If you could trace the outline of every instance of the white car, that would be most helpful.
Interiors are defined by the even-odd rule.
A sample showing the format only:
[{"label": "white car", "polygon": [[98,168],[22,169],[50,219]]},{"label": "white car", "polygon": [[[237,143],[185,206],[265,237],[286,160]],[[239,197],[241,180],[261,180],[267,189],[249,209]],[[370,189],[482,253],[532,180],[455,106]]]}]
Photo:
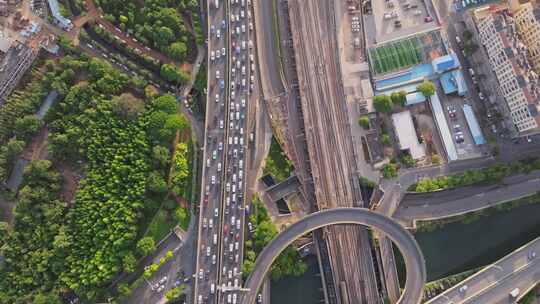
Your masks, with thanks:
[{"label": "white car", "polygon": [[218,49],[215,54],[217,60],[218,59],[219,59],[221,55],[221,53],[219,49]]},{"label": "white car", "polygon": [[213,50],[211,53],[211,61],[214,61],[215,59],[215,53]]},{"label": "white car", "polygon": [[220,152],[223,148],[223,142],[219,142],[218,146],[218,150],[220,150]]},{"label": "white car", "polygon": [[219,103],[219,94],[216,94],[215,97],[215,102],[218,103]]},{"label": "white car", "polygon": [[214,212],[214,216],[217,217],[219,216],[219,209],[217,208],[215,208]]},{"label": "white car", "polygon": [[220,79],[220,72],[218,69],[215,74],[216,79]]},{"label": "white car", "polygon": [[211,177],[211,184],[214,185],[216,181],[216,179],[214,175],[212,176]]},{"label": "white car", "polygon": [[222,128],[223,130],[224,126],[223,119],[222,121],[221,119],[219,125],[221,130]]},{"label": "white car", "polygon": [[222,56],[226,56],[226,51],[224,47],[221,49],[221,52]]},{"label": "white car", "polygon": [[219,162],[217,167],[217,171],[220,172],[222,168],[221,163],[222,162]]}]

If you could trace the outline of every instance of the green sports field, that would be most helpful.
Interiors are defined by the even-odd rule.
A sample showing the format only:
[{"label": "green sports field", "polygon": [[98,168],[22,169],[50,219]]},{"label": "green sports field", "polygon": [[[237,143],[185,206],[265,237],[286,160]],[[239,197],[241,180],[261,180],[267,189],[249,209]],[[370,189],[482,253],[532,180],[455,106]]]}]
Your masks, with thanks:
[{"label": "green sports field", "polygon": [[423,48],[416,37],[388,43],[369,50],[369,54],[371,65],[376,75],[377,74],[382,74],[395,71],[415,65],[423,62]]}]

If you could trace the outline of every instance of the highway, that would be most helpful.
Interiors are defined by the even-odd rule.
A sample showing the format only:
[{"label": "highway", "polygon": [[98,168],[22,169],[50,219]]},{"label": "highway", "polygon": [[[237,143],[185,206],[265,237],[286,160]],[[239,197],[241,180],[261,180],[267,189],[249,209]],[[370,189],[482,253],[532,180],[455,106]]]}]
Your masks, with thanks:
[{"label": "highway", "polygon": [[224,182],[222,186],[223,190],[223,202],[221,210],[220,233],[218,237],[220,246],[217,265],[219,274],[218,284],[216,286],[218,290],[218,303],[231,303],[236,304],[238,300],[238,290],[242,283],[242,276],[241,272],[243,257],[246,204],[246,199],[252,199],[246,196],[246,173],[248,169],[248,141],[253,141],[252,135],[248,133],[248,118],[249,108],[253,106],[254,100],[250,97],[255,85],[255,58],[253,52],[253,40],[252,35],[253,27],[251,5],[251,1],[243,0],[230,1],[229,10],[229,43],[228,47],[229,63],[230,95],[229,106],[225,117],[227,133],[225,147],[225,161],[223,165]]},{"label": "highway", "polygon": [[[337,44],[334,21],[333,6],[332,1],[303,1],[293,0],[288,2],[293,42],[299,82],[299,87],[310,162],[314,184],[317,204],[320,209],[343,207],[364,207],[360,192],[356,166],[342,84],[337,80],[341,79],[337,53]],[[374,270],[372,253],[366,229],[358,226],[331,227],[326,230],[327,244],[336,286],[341,286],[339,294],[342,303],[378,303],[379,297]]]},{"label": "highway", "polygon": [[[255,263],[253,271],[245,282],[247,291],[244,296],[242,304],[251,304],[255,303],[257,292],[273,262],[282,251],[296,239],[312,231],[329,225],[348,224],[366,225],[384,233],[397,244],[404,258],[407,274],[404,292],[397,303],[404,304],[419,304],[422,299],[426,275],[425,263],[423,255],[413,236],[396,222],[390,218],[363,208],[334,208],[308,215],[299,221],[289,226],[268,244],[259,255]],[[356,251],[361,251],[361,248],[356,248]]]},{"label": "highway", "polygon": [[519,288],[520,292],[519,297],[523,296],[528,290],[536,285],[540,280],[540,257],[532,257],[532,253],[540,254],[540,237],[529,243],[470,277],[436,297],[427,302],[426,304],[457,304],[461,303],[466,304],[480,304],[484,303],[497,304],[515,303],[517,299],[512,299],[509,294],[514,288]]},{"label": "highway", "polygon": [[[215,292],[219,275],[217,257],[220,239],[218,237],[221,225],[220,211],[222,204],[222,193],[223,177],[221,168],[225,160],[223,153],[226,135],[225,123],[228,104],[228,92],[229,82],[227,71],[228,58],[227,54],[221,55],[222,51],[227,48],[227,27],[229,15],[226,0],[207,1],[207,26],[208,48],[207,65],[208,69],[207,86],[208,93],[206,107],[204,151],[200,202],[197,253],[194,290],[194,302],[199,304],[206,303],[214,303],[216,299]],[[220,56],[216,56],[219,50]]]}]

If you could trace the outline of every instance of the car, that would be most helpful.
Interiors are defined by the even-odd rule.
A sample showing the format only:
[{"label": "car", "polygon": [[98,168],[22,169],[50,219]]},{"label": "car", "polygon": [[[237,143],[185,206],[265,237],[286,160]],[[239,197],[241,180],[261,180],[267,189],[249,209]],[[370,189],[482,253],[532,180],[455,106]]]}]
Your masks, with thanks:
[{"label": "car", "polygon": [[218,59],[221,57],[221,51],[218,49],[215,54],[217,60]]},{"label": "car", "polygon": [[248,230],[251,232],[253,232],[253,226],[251,222],[248,222]]},{"label": "car", "polygon": [[220,97],[219,99],[219,94],[216,94],[215,97],[215,102],[218,103],[219,103]]},{"label": "car", "polygon": [[262,295],[259,293],[257,296],[257,301],[258,303],[262,303]]},{"label": "car", "polygon": [[432,17],[428,15],[428,16],[425,17],[424,20],[425,23],[428,23],[433,21],[433,18]]},{"label": "car", "polygon": [[213,35],[216,31],[216,29],[214,25],[211,25],[211,26],[210,30]]},{"label": "car", "polygon": [[226,192],[229,192],[230,190],[230,183],[227,183],[226,186]]},{"label": "car", "polygon": [[222,20],[221,24],[221,28],[224,29],[226,28],[226,24],[225,20]]},{"label": "car", "polygon": [[529,136],[527,136],[525,137],[527,142],[530,143],[532,142],[532,138]]},{"label": "car", "polygon": [[222,125],[224,125],[223,120],[220,120],[219,125],[220,129],[223,129],[224,126]]},{"label": "car", "polygon": [[166,288],[164,287],[166,286],[162,285],[158,287],[160,288],[157,289],[157,292],[161,292]]},{"label": "car", "polygon": [[216,182],[216,179],[214,175],[212,175],[211,178],[211,183],[213,186]]},{"label": "car", "polygon": [[226,51],[224,47],[221,49],[221,54],[224,56],[226,56]]},{"label": "car", "polygon": [[203,218],[203,228],[207,228],[207,218]]},{"label": "car", "polygon": [[208,226],[211,230],[213,227],[213,219],[209,219],[208,224]]},{"label": "car", "polygon": [[205,194],[208,195],[209,195],[210,186],[208,185],[206,185],[206,189]]},{"label": "car", "polygon": [[218,149],[219,151],[223,150],[223,142],[219,142],[218,145]]},{"label": "car", "polygon": [[219,215],[219,208],[215,208],[214,211],[214,217],[218,217]]},{"label": "car", "polygon": [[206,246],[206,256],[210,256],[211,252],[211,249],[209,245],[207,248]]},{"label": "car", "polygon": [[211,53],[211,61],[214,61],[215,59],[215,53],[213,50]]},{"label": "car", "polygon": [[210,158],[208,158],[206,164],[207,167],[210,167],[211,162]]},{"label": "car", "polygon": [[215,77],[216,79],[220,79],[220,71],[218,70],[216,70]]},{"label": "car", "polygon": [[218,39],[221,38],[221,31],[219,28],[216,32],[216,36]]},{"label": "car", "polygon": [[216,245],[217,245],[217,233],[214,233],[213,238],[213,244]]},{"label": "car", "polygon": [[535,251],[531,251],[528,255],[529,260],[532,260],[536,258],[536,253]]},{"label": "car", "polygon": [[215,149],[212,154],[212,158],[215,160],[217,157],[217,152]]},{"label": "car", "polygon": [[199,279],[203,279],[204,272],[203,269],[200,269],[199,272]]},{"label": "car", "polygon": [[219,162],[217,166],[217,171],[220,172],[222,168],[221,162]]},{"label": "car", "polygon": [[453,127],[456,132],[460,131],[461,127],[459,124],[455,124]]}]

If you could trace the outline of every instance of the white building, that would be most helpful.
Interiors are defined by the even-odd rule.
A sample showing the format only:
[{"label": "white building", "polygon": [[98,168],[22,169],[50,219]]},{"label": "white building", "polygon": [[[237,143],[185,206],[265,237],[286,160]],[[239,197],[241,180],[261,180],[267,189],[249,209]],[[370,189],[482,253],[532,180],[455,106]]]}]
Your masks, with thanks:
[{"label": "white building", "polygon": [[412,117],[410,111],[406,111],[400,112],[392,115],[392,119],[395,131],[399,141],[400,149],[403,151],[408,151],[413,159],[417,160],[423,158],[426,154],[424,145],[419,142],[413,122]]}]

